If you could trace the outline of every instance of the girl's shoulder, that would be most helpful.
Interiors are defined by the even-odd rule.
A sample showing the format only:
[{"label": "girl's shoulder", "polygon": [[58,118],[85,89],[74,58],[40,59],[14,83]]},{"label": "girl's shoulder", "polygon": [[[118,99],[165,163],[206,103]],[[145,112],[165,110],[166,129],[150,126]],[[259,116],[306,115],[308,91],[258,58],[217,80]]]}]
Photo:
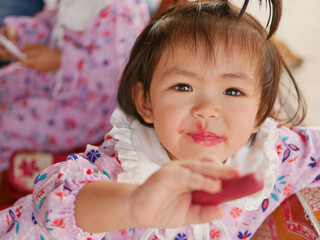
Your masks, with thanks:
[{"label": "girl's shoulder", "polygon": [[312,127],[303,127],[305,126],[288,128],[279,124],[277,126],[277,132],[278,136],[274,146],[274,148],[278,155],[282,163],[288,162],[292,164],[300,161],[305,162],[305,158],[316,158],[316,159],[320,157],[319,151],[320,143],[320,128]]},{"label": "girl's shoulder", "polygon": [[[320,157],[319,147],[320,147],[320,127],[294,127],[290,128],[278,124],[277,127],[278,137],[274,149],[279,157],[279,164],[277,168],[276,173],[273,193],[271,195],[272,199],[276,201],[289,196],[294,193],[299,191],[304,188],[311,185],[319,186],[320,182],[318,183],[320,179],[320,165],[318,161]],[[284,195],[280,197],[282,193]]]},{"label": "girl's shoulder", "polygon": [[116,150],[115,149],[115,145],[119,141],[111,136],[112,135],[106,134],[104,138],[104,139],[103,143],[99,146],[99,150],[103,152],[106,156],[115,157],[117,157],[118,154]]},{"label": "girl's shoulder", "polygon": [[121,164],[118,157],[118,153],[115,148],[115,145],[118,141],[113,138],[109,135],[106,135],[103,143],[99,146],[87,145],[86,149],[83,153],[70,155],[69,158],[76,158],[75,160],[80,158],[85,159],[91,163],[93,167],[94,165],[93,171],[97,172],[98,171],[108,176],[109,180],[116,181],[118,173],[123,171]]},{"label": "girl's shoulder", "polygon": [[289,127],[276,123],[276,125],[278,136],[278,142],[287,142],[288,140],[292,141],[297,142],[304,145],[312,143],[313,144],[316,142],[320,143],[320,127],[311,127],[301,126]]}]

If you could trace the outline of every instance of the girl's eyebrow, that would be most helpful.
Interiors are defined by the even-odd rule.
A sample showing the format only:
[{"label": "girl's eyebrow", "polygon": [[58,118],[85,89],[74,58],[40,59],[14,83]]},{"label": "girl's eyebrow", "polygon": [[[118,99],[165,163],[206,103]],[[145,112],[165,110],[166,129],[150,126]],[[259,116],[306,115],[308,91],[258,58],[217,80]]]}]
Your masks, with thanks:
[{"label": "girl's eyebrow", "polygon": [[252,78],[245,72],[241,71],[237,71],[237,72],[226,73],[222,74],[222,77],[226,79],[238,79],[248,83],[254,85],[254,82]]},{"label": "girl's eyebrow", "polygon": [[161,76],[164,77],[172,75],[180,75],[194,78],[198,79],[202,79],[203,77],[199,74],[195,72],[185,69],[177,67],[172,67],[174,68],[170,68],[164,72],[163,72]]},{"label": "girl's eyebrow", "polygon": [[[162,73],[162,77],[164,77],[172,75],[180,75],[194,78],[199,80],[203,78],[204,77],[197,73],[196,72],[181,68],[177,67],[172,67],[174,68],[169,68],[169,69]],[[234,71],[236,72],[225,73],[221,74],[222,78],[225,79],[238,79],[240,80],[248,83],[254,85],[254,81],[253,80],[246,72],[240,71]]]}]

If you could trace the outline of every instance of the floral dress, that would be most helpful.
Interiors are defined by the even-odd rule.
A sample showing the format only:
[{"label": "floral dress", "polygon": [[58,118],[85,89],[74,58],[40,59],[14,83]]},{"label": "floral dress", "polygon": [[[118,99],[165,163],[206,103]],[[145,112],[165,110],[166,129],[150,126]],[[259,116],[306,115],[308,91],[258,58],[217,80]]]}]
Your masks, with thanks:
[{"label": "floral dress", "polygon": [[[35,71],[16,62],[0,69],[0,171],[7,168],[9,159],[13,152],[20,150],[60,152],[70,150],[88,143],[96,143],[103,140],[103,135],[109,128],[109,117],[117,105],[116,94],[119,80],[134,41],[150,18],[147,3],[143,0],[110,0],[109,5],[101,11],[85,31],[73,31],[65,27],[63,29],[63,42],[61,48],[62,55],[60,68],[55,72],[42,73]],[[9,17],[5,19],[4,26],[17,28],[21,47],[29,43],[40,43],[52,46],[51,32],[57,20],[57,11],[46,8],[34,17]]]},{"label": "floral dress", "polygon": [[84,153],[78,154],[72,154],[63,162],[51,166],[36,177],[33,194],[20,199],[11,207],[0,212],[0,239],[7,239],[105,239],[170,239],[174,240],[199,239],[218,239],[223,240],[250,239],[266,217],[272,213],[282,201],[301,189],[320,185],[320,166],[319,162],[320,128],[295,128],[291,130],[278,124],[271,119],[267,119],[262,125],[253,144],[248,144],[232,157],[227,160],[227,165],[237,165],[243,173],[264,169],[265,187],[258,193],[221,205],[224,210],[223,218],[205,224],[188,226],[174,229],[129,228],[116,231],[96,234],[86,232],[77,226],[74,214],[74,204],[77,194],[84,185],[92,181],[109,181],[141,184],[154,172],[158,170],[164,163],[170,161],[167,155],[156,136],[154,129],[142,125],[138,121],[127,116],[121,110],[116,110],[111,118],[112,130],[106,134],[103,144],[98,147],[89,145]]}]

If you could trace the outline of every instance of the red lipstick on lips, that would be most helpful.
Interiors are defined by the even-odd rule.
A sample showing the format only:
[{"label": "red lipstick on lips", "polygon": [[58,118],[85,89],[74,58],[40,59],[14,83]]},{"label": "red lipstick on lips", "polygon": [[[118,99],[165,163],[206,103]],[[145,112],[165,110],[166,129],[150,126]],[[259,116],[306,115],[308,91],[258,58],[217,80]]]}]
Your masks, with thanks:
[{"label": "red lipstick on lips", "polygon": [[213,146],[221,143],[225,141],[226,141],[226,139],[225,137],[221,137],[211,132],[207,131],[205,131],[202,127],[201,123],[197,122],[197,126],[198,130],[196,131],[186,133],[192,138],[195,143],[204,145],[205,146]]}]

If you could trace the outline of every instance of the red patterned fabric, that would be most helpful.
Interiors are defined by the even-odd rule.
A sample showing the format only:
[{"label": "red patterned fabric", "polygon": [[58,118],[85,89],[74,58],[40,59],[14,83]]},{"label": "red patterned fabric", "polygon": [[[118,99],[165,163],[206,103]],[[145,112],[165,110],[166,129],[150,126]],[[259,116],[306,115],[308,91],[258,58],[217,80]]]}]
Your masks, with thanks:
[{"label": "red patterned fabric", "polygon": [[255,234],[252,239],[257,240],[306,240],[315,240],[319,239],[319,235],[316,229],[319,225],[320,207],[320,188],[308,188],[303,190],[296,194],[292,195],[279,206],[264,222]]}]

